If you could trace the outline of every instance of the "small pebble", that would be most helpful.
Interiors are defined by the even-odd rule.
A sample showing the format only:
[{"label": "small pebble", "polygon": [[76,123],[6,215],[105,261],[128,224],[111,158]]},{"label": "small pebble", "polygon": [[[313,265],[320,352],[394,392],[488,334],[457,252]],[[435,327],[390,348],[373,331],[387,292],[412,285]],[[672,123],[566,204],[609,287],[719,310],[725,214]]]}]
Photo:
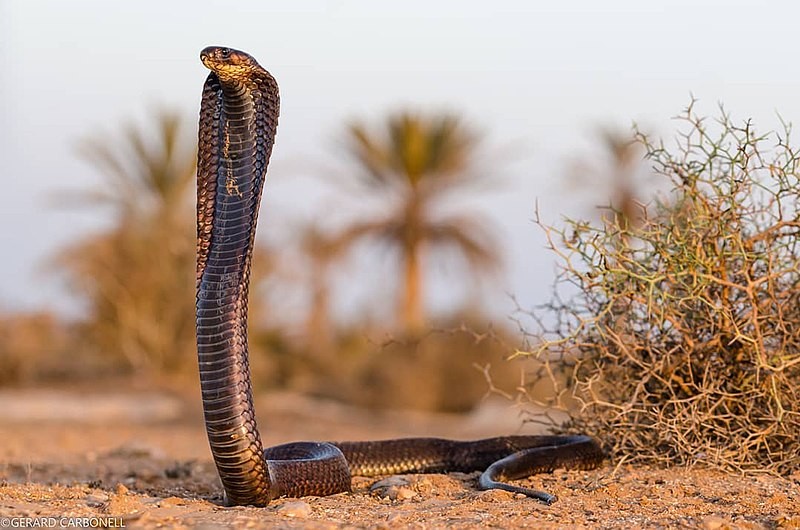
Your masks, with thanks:
[{"label": "small pebble", "polygon": [[287,517],[302,518],[307,518],[311,513],[311,507],[307,502],[301,501],[291,501],[293,502],[288,502],[278,507],[277,512]]},{"label": "small pebble", "polygon": [[407,487],[396,487],[394,492],[390,492],[389,497],[393,500],[398,500],[402,501],[411,499],[417,496],[417,493],[413,490]]},{"label": "small pebble", "polygon": [[399,500],[401,501],[413,498],[417,496],[417,492],[406,486],[399,486],[392,485],[378,488],[371,488],[372,493],[382,498],[392,500],[392,501]]},{"label": "small pebble", "polygon": [[391,476],[374,483],[370,488],[371,493],[385,499],[396,500],[406,500],[414,497],[418,494],[409,487],[410,482],[406,477],[400,476]]},{"label": "small pebble", "polygon": [[129,489],[123,484],[119,482],[115,488],[115,493],[119,495],[125,495],[129,493]]},{"label": "small pebble", "polygon": [[87,505],[94,507],[98,507],[103,505],[109,498],[107,494],[101,493],[94,493],[86,496],[86,501]]},{"label": "small pebble", "polygon": [[403,476],[391,476],[375,482],[370,488],[370,490],[377,490],[383,488],[387,488],[391,486],[408,486],[410,483],[409,479]]}]

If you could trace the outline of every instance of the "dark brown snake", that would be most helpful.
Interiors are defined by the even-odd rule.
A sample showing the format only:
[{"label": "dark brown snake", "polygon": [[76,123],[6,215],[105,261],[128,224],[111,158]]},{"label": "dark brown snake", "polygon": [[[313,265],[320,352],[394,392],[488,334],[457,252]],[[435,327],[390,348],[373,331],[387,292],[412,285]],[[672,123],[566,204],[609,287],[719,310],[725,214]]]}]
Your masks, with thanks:
[{"label": "dark brown snake", "polygon": [[208,47],[201,52],[202,63],[211,70],[203,89],[199,126],[197,223],[198,235],[196,316],[198,359],[206,428],[212,453],[229,504],[263,506],[278,496],[322,496],[351,490],[351,475],[367,476],[391,474],[483,471],[478,483],[481,489],[498,488],[527,495],[549,504],[555,500],[554,495],[507,484],[503,482],[558,468],[587,469],[598,467],[604,456],[598,444],[589,436],[506,436],[474,441],[458,441],[433,438],[415,438],[360,442],[299,442],[263,449],[255,419],[248,360],[247,323],[249,277],[254,236],[263,184],[276,133],[279,111],[279,93],[275,79],[248,54],[225,47]]}]

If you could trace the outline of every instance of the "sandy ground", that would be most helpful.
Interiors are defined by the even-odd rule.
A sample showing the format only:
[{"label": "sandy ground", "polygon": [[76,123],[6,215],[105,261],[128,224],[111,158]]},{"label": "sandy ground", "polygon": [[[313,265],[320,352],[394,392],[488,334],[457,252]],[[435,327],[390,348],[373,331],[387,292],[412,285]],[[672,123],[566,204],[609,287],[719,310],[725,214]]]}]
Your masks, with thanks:
[{"label": "sandy ground", "polygon": [[[135,528],[414,528],[419,529],[458,528],[800,528],[800,509],[794,503],[800,496],[800,475],[785,478],[733,476],[706,470],[634,468],[608,461],[604,467],[590,472],[564,472],[536,476],[520,483],[556,494],[560,500],[551,507],[501,491],[476,491],[477,474],[413,475],[375,479],[355,478],[353,492],[325,498],[279,499],[267,508],[223,507],[221,489],[207,448],[197,396],[190,390],[181,395],[148,389],[93,390],[8,390],[0,392],[0,528],[82,525]],[[536,432],[532,426],[521,431],[518,413],[506,403],[488,403],[470,416],[389,413],[377,414],[300,396],[274,394],[258,398],[258,414],[266,444],[306,439],[364,439],[416,435],[446,436],[465,439],[518,432]]]}]

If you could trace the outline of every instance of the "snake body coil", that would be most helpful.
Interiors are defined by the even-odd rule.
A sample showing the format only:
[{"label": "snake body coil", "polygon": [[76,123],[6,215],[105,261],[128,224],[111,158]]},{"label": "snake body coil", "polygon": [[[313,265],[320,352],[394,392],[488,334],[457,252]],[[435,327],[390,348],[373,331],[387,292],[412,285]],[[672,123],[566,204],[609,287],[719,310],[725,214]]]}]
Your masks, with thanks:
[{"label": "snake body coil", "polygon": [[198,235],[196,316],[198,357],[204,413],[209,443],[229,504],[262,506],[278,496],[326,495],[351,490],[351,475],[365,475],[485,470],[478,483],[483,488],[499,488],[522,493],[549,503],[556,499],[552,495],[500,482],[562,467],[589,469],[598,466],[604,456],[596,442],[587,436],[508,436],[468,442],[430,438],[414,438],[379,441],[327,443],[299,442],[263,449],[256,425],[248,362],[247,315],[250,262],[263,183],[276,132],[279,110],[278,86],[273,77],[246,53],[222,47],[208,47],[201,52],[202,63],[211,70],[204,86],[200,114],[198,165],[197,228]]}]

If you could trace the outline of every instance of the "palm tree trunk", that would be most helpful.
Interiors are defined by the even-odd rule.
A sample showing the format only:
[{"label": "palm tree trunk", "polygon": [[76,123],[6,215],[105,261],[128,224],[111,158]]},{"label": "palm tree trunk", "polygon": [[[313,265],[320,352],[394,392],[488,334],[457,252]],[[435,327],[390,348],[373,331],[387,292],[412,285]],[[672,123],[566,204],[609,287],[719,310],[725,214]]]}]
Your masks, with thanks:
[{"label": "palm tree trunk", "polygon": [[326,357],[330,353],[331,339],[331,329],[329,315],[329,291],[326,282],[325,270],[324,272],[321,267],[316,267],[311,281],[312,287],[312,304],[306,322],[306,337],[311,343],[312,349],[322,357]]},{"label": "palm tree trunk", "polygon": [[424,320],[421,295],[422,291],[422,282],[420,260],[420,246],[418,241],[407,241],[406,248],[404,254],[404,268],[405,282],[401,309],[402,323],[406,331],[413,332],[418,331],[424,327]]}]

